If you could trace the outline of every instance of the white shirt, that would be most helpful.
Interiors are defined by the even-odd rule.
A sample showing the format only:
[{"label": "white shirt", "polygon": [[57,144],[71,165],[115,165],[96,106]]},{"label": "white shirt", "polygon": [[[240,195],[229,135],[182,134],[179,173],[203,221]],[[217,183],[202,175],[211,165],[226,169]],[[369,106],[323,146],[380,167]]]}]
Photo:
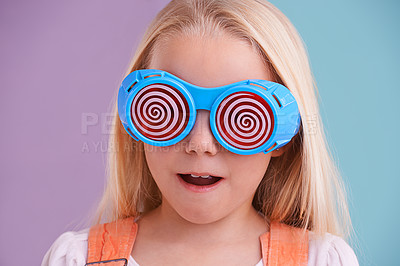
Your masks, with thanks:
[{"label": "white shirt", "polygon": [[[357,266],[359,265],[355,254],[351,247],[340,237],[327,233],[325,234],[324,238],[316,238],[314,232],[309,232],[309,243],[308,266],[323,266],[328,265],[339,266]],[[87,257],[88,239],[88,235],[89,229],[85,229],[77,232],[65,232],[57,238],[45,255],[42,262],[42,266],[81,266],[85,265]],[[128,266],[140,266],[131,255],[128,261]],[[254,266],[263,266],[262,259]]]}]

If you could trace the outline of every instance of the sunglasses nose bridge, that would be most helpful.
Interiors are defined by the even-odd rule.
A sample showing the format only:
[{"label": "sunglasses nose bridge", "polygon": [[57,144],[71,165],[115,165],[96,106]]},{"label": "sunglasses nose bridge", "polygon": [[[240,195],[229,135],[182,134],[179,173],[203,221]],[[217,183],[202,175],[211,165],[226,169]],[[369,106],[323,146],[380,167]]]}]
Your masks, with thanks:
[{"label": "sunglasses nose bridge", "polygon": [[196,110],[206,110],[210,111],[216,98],[222,93],[223,89],[222,87],[210,88],[205,88],[192,85],[189,85],[188,88],[196,107]]}]

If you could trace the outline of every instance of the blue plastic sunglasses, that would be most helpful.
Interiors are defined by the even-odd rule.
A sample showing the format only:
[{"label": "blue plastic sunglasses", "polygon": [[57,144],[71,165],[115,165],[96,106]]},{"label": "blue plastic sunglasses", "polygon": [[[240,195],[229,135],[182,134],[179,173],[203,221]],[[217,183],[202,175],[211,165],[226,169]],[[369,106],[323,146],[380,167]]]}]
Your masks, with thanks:
[{"label": "blue plastic sunglasses", "polygon": [[269,81],[257,79],[250,79],[215,88],[206,88],[193,85],[165,71],[150,69],[132,71],[124,80],[119,88],[118,99],[118,111],[120,119],[127,133],[134,139],[155,146],[168,146],[176,144],[187,136],[195,124],[197,109],[210,110],[210,126],[216,140],[225,148],[234,153],[242,155],[249,155],[261,152],[268,153],[285,145],[296,135],[299,129],[301,120],[296,101],[290,91],[283,85]]}]

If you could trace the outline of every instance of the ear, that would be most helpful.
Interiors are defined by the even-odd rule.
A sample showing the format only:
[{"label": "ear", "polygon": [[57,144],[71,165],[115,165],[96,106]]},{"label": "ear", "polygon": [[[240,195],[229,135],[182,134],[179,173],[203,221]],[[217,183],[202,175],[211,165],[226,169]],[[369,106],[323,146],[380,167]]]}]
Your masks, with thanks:
[{"label": "ear", "polygon": [[287,149],[289,145],[284,145],[284,146],[277,149],[271,152],[271,157],[278,157],[282,155]]}]

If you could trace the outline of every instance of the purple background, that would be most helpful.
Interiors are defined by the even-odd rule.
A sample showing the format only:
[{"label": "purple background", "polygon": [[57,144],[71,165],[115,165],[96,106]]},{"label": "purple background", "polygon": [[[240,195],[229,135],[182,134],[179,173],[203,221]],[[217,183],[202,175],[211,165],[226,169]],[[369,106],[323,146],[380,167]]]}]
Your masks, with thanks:
[{"label": "purple background", "polygon": [[[105,181],[105,159],[108,133],[102,126],[107,124],[107,113],[134,51],[148,24],[168,0],[75,0],[61,1],[39,0],[1,0],[0,5],[0,119],[1,125],[0,152],[0,265],[39,265],[45,253],[60,234],[69,230],[79,230],[87,227],[87,222],[103,192]],[[361,265],[398,265],[398,242],[400,235],[398,227],[400,194],[399,157],[400,144],[398,140],[400,109],[400,90],[398,75],[400,67],[399,2],[391,0],[380,1],[344,0],[325,2],[317,0],[294,1],[290,0],[271,0],[295,25],[307,45],[313,71],[319,88],[321,113],[328,139],[343,176],[349,195],[349,205],[357,239],[351,244]],[[88,127],[81,118],[86,115],[99,119]]]},{"label": "purple background", "polygon": [[[108,135],[100,128],[115,91],[118,87],[135,49],[149,22],[168,1],[164,0],[124,1],[75,0],[71,1],[9,1],[1,1],[0,12],[1,38],[1,140],[1,154],[0,213],[1,217],[0,236],[0,265],[39,265],[43,256],[54,240],[64,231],[84,228],[88,216],[92,211],[103,190],[105,175],[105,149]],[[81,119],[84,113],[98,118],[98,123],[87,128],[87,135]],[[81,151],[86,142],[88,146],[88,152]]]}]

